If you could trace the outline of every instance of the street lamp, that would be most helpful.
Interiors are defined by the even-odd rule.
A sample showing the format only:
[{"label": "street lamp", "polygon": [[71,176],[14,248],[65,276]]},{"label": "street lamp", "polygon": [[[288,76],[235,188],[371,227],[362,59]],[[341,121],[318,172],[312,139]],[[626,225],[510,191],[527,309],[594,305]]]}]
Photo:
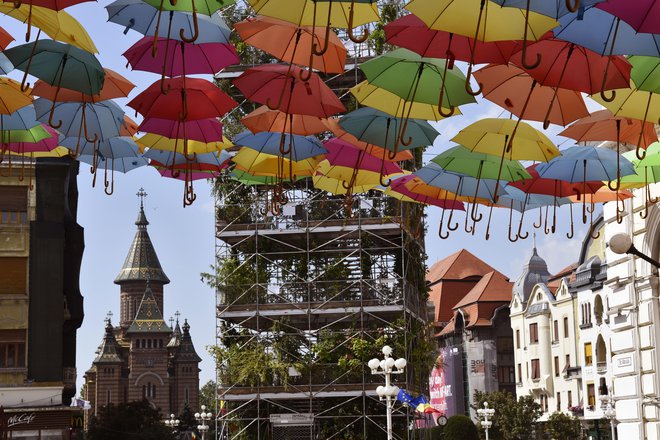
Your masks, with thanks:
[{"label": "street lamp", "polygon": [[631,254],[639,257],[648,262],[657,268],[660,268],[660,262],[659,262],[644,254],[639,251],[634,245],[631,238],[628,234],[623,233],[620,233],[613,235],[609,242],[609,246],[612,251],[617,254]]},{"label": "street lamp", "polygon": [[177,417],[173,414],[170,414],[170,418],[169,419],[165,419],[164,423],[166,426],[171,428],[173,432],[175,432],[179,426],[180,422],[180,420],[175,418]]},{"label": "street lamp", "polygon": [[477,414],[479,418],[480,424],[485,431],[485,439],[489,440],[489,428],[492,427],[492,422],[488,419],[493,417],[495,413],[495,408],[489,408],[488,402],[483,403],[484,408],[477,409]]},{"label": "street lamp", "polygon": [[408,362],[403,358],[395,359],[391,357],[393,351],[391,347],[386,345],[381,349],[385,359],[380,360],[376,358],[370,360],[367,365],[371,370],[372,374],[385,376],[385,386],[378,386],[376,390],[380,400],[386,400],[387,416],[387,436],[388,440],[392,440],[392,408],[399,392],[399,388],[391,383],[391,374],[402,374]]},{"label": "street lamp", "polygon": [[611,436],[612,440],[615,440],[616,436],[615,426],[616,416],[615,401],[613,397],[610,389],[609,395],[601,395],[600,399],[604,417],[610,421],[611,429]]},{"label": "street lamp", "polygon": [[209,425],[207,423],[212,419],[213,415],[210,411],[206,413],[206,406],[202,404],[201,408],[202,412],[194,414],[195,419],[200,423],[197,427],[198,431],[202,434],[202,440],[205,440],[206,433],[209,429]]}]

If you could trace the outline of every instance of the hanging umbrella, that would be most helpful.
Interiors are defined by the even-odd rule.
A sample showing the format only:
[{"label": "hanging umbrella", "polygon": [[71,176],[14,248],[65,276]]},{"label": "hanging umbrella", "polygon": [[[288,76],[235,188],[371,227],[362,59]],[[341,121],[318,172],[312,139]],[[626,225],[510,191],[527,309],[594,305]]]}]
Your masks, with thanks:
[{"label": "hanging umbrella", "polygon": [[8,130],[0,131],[0,143],[5,144],[9,144],[18,142],[27,143],[36,143],[42,140],[52,137],[52,134],[41,125],[36,126],[26,130]]},{"label": "hanging umbrella", "polygon": [[192,120],[182,122],[168,119],[152,118],[147,118],[136,128],[142,132],[152,133],[173,139],[180,138],[185,131],[189,140],[206,143],[215,142],[223,142],[222,125],[216,118]]},{"label": "hanging umbrella", "polygon": [[0,28],[0,51],[4,51],[9,44],[13,41],[14,41],[14,37],[1,27]]},{"label": "hanging umbrella", "polygon": [[14,66],[11,62],[4,54],[0,53],[0,74],[5,75],[9,74],[10,72],[14,70]]},{"label": "hanging umbrella", "polygon": [[438,121],[444,118],[443,114],[461,115],[460,109],[455,108],[452,113],[450,109],[437,107],[437,103],[433,104],[428,104],[423,102],[409,101],[383,88],[372,85],[367,81],[363,81],[350,89],[351,94],[355,97],[358,102],[364,106],[371,107],[402,119],[406,117],[417,119]]},{"label": "hanging umbrella", "polygon": [[8,3],[0,3],[0,13],[4,14],[25,23],[30,21],[32,26],[41,29],[36,38],[38,41],[41,30],[53,39],[61,42],[70,44],[91,53],[99,53],[91,38],[83,26],[74,18],[65,11],[56,11],[51,9],[38,6],[32,6],[24,4],[17,8]]},{"label": "hanging umbrella", "polygon": [[171,151],[160,150],[155,148],[151,148],[142,155],[151,161],[151,164],[173,170],[184,170],[187,163],[192,164],[194,168],[200,171],[219,171],[225,167],[233,155],[225,150],[196,154],[194,160],[191,161],[186,159],[185,155]]},{"label": "hanging umbrella", "polygon": [[166,119],[184,121],[188,120],[207,119],[221,116],[238,105],[236,102],[212,83],[204,79],[177,77],[164,80],[164,87],[171,92],[166,95],[162,95],[160,81],[156,81],[127,104],[146,118],[152,117]]},{"label": "hanging umbrella", "polygon": [[636,174],[634,174],[622,177],[620,181],[621,188],[644,188],[645,198],[644,210],[639,215],[644,219],[647,217],[649,204],[657,203],[658,199],[651,196],[651,183],[656,183],[660,181],[660,142],[655,142],[646,149],[646,156],[641,160],[637,158],[635,152],[631,151],[624,153],[623,156],[631,161],[634,165]]},{"label": "hanging umbrella", "polygon": [[[45,137],[35,142],[27,141],[11,141],[2,145],[2,146],[5,151],[9,151],[13,154],[24,154],[36,152],[45,152],[53,150],[58,147],[60,140],[65,139],[62,135],[54,129],[46,124],[40,126],[46,131]],[[37,139],[45,135],[41,132],[38,136],[34,136],[33,139]],[[7,137],[13,138],[11,135]]]},{"label": "hanging umbrella", "polygon": [[657,141],[658,139],[653,123],[619,116],[613,116],[612,112],[606,109],[597,111],[586,117],[580,119],[566,129],[559,133],[559,135],[571,138],[578,142],[599,141],[616,141],[617,121],[619,128],[619,141],[635,145],[639,140],[639,133],[643,132],[641,147],[646,148],[651,144]]},{"label": "hanging umbrella", "polygon": [[242,147],[232,159],[236,166],[235,170],[247,172],[254,176],[269,177],[273,178],[276,185],[295,177],[312,176],[322,156],[317,156],[304,159],[297,161],[292,161],[281,156],[262,153],[251,148]]},{"label": "hanging umbrella", "polygon": [[33,100],[28,91],[23,91],[20,83],[9,78],[0,78],[0,114],[11,114],[21,108],[32,104]]},{"label": "hanging umbrella", "polygon": [[[234,137],[233,142],[238,146],[248,147],[256,151],[267,154],[284,156],[288,155],[290,160],[297,161],[327,153],[326,148],[322,145],[313,137],[306,137],[295,135],[267,132],[262,132],[254,134],[248,131],[244,131]],[[280,137],[285,136],[285,141],[290,147],[290,152],[283,154],[280,151]]]},{"label": "hanging umbrella", "polygon": [[488,42],[473,39],[467,36],[452,33],[441,30],[431,29],[419,18],[413,14],[410,14],[399,18],[385,25],[384,29],[388,43],[411,50],[423,57],[438,58],[446,58],[450,61],[457,60],[468,62],[473,56],[475,64],[489,63],[502,64],[508,63],[510,57],[521,49],[521,42],[509,40]]},{"label": "hanging umbrella", "polygon": [[335,137],[352,145],[359,149],[363,150],[368,154],[378,157],[383,158],[387,161],[392,162],[399,162],[413,159],[412,153],[408,150],[399,150],[394,157],[390,157],[392,152],[379,146],[358,140],[355,136],[343,130],[339,123],[340,119],[336,118],[331,118],[326,120],[327,128],[333,133]]},{"label": "hanging umbrella", "polygon": [[[299,26],[326,27],[326,35],[325,42],[329,41],[328,35],[330,27],[347,28],[349,38],[356,43],[363,43],[369,35],[366,31],[362,37],[356,37],[353,33],[353,28],[375,21],[379,21],[378,7],[375,0],[247,0],[257,14],[272,17],[291,22]],[[314,48],[315,55],[322,55],[328,47]]]},{"label": "hanging umbrella", "polygon": [[288,113],[299,114],[326,118],[335,114],[344,112],[346,109],[339,99],[317,74],[312,73],[309,80],[305,81],[299,79],[301,72],[301,68],[274,64],[252,67],[246,71],[238,78],[232,82],[243,94],[249,100],[267,105],[272,110],[276,109]]},{"label": "hanging umbrella", "polygon": [[566,15],[573,14],[579,11],[579,8],[583,8],[607,1],[608,0],[579,0],[575,1],[571,0],[504,0],[491,0],[492,2],[504,7],[508,7],[522,9],[529,7],[529,10],[555,19],[558,19]]},{"label": "hanging umbrella", "polygon": [[657,19],[660,15],[660,3],[654,0],[642,0],[634,2],[630,2],[625,0],[608,0],[607,2],[598,4],[598,8],[603,10],[621,19],[633,27],[639,33],[660,34],[660,24]]},{"label": "hanging umbrella", "polygon": [[[590,115],[581,94],[577,91],[548,87],[541,85],[526,72],[512,65],[495,65],[491,64],[475,72],[474,76],[482,86],[482,90],[485,98],[497,104],[514,115],[518,116],[519,120],[524,119],[557,124],[565,126],[578,119]],[[511,136],[515,136],[516,129]]]},{"label": "hanging umbrella", "polygon": [[14,112],[8,115],[0,114],[0,131],[9,130],[26,130],[41,124],[37,119],[35,110],[33,106],[29,105],[18,109]]},{"label": "hanging umbrella", "polygon": [[175,30],[184,29],[184,36],[193,34],[195,29],[195,17],[197,21],[198,37],[194,43],[229,43],[231,31],[219,14],[214,14],[209,17],[203,15],[194,17],[191,12],[179,11],[168,11],[167,16],[169,16],[168,23],[161,23],[160,9],[140,0],[116,0],[105,7],[108,13],[108,20],[125,27],[124,34],[132,29],[146,36],[154,36],[159,34],[160,26],[168,26],[168,33],[164,36],[169,39],[182,40],[181,33]]},{"label": "hanging umbrella", "polygon": [[[239,182],[245,185],[266,185],[268,186],[277,184],[276,178],[271,176],[256,176],[243,171],[237,170],[233,170],[229,175],[230,178]],[[299,180],[304,179],[308,176],[301,176],[296,179]],[[288,182],[290,180],[284,180]]]},{"label": "hanging umbrella", "polygon": [[59,134],[53,128],[46,126],[38,125],[28,129],[8,130],[4,130],[0,131],[0,163],[4,160],[6,152],[8,154],[8,167],[9,173],[11,176],[12,159],[12,155],[17,155],[22,156],[21,167],[21,173],[18,180],[23,180],[25,173],[25,155],[37,152],[50,151],[56,147],[59,139]]},{"label": "hanging umbrella", "polygon": [[123,136],[133,136],[137,133],[138,129],[138,124],[129,117],[126,115],[124,115],[124,121],[121,128],[120,129],[120,135]]},{"label": "hanging umbrella", "polygon": [[[191,161],[195,159],[188,156],[194,154],[201,154],[219,151],[230,147],[232,145],[223,143],[225,142],[213,141],[208,143],[194,140],[188,140],[187,145],[187,150],[185,149],[183,140],[179,138],[171,138],[152,133],[146,133],[137,140],[139,144],[146,148],[154,150],[160,150],[184,155],[188,157]],[[169,162],[162,162],[160,159],[159,162],[169,164]]]},{"label": "hanging umbrella", "polygon": [[499,170],[500,162],[500,157],[482,153],[474,152],[460,145],[458,145],[447,150],[431,159],[431,162],[435,163],[440,166],[446,171],[474,177],[478,179],[489,179],[493,180],[498,178],[498,173],[500,179],[508,182],[523,181],[532,177],[519,162],[511,160],[505,159],[501,170]]},{"label": "hanging umbrella", "polygon": [[[406,5],[407,9],[420,18],[431,28],[470,37],[474,40],[478,40],[486,42],[508,40],[538,40],[548,31],[557,25],[557,21],[547,16],[514,8],[503,8],[493,2],[484,0],[413,0]],[[475,50],[472,48],[465,86],[468,92],[475,96],[481,92],[471,90],[469,82],[471,76]],[[522,51],[527,47],[523,44]]]},{"label": "hanging umbrella", "polygon": [[[86,163],[97,169],[102,169],[104,172],[104,190],[107,195],[112,195],[114,191],[114,172],[117,171],[122,173],[126,173],[134,169],[147,165],[147,161],[143,158],[138,156],[113,158],[103,156],[99,154],[98,156],[83,155],[78,157],[79,161]],[[108,180],[108,172],[110,172],[110,177]]]},{"label": "hanging umbrella", "polygon": [[52,103],[48,124],[58,129],[62,123],[53,124],[53,115],[59,89],[63,88],[73,90],[90,95],[98,94],[102,88],[104,81],[105,73],[99,61],[90,53],[71,45],[50,40],[44,40],[13,47],[3,52],[16,67],[24,72],[21,89],[25,91],[30,86],[26,82],[28,73],[56,87],[55,99]]},{"label": "hanging umbrella", "polygon": [[[377,145],[393,152],[397,147],[396,135],[400,132],[402,120],[375,109],[364,106],[345,115],[338,121],[341,128],[363,142]],[[409,118],[407,132],[411,140],[409,144],[401,149],[408,149],[432,145],[439,132],[432,127],[427,121]]]},{"label": "hanging umbrella", "polygon": [[[34,6],[41,7],[55,11],[59,11],[71,6],[91,0],[28,0],[28,9],[27,24],[28,26],[25,40],[26,42],[30,40],[30,34],[32,22],[32,14]],[[19,8],[22,4],[22,0],[14,0],[13,2],[14,8]]]},{"label": "hanging umbrella", "polygon": [[411,191],[406,185],[416,176],[412,175],[405,175],[400,177],[393,179],[389,187],[385,192],[389,195],[393,195],[393,193],[398,193],[416,202],[439,207],[445,209],[465,211],[465,207],[463,203],[452,199],[453,195],[446,191],[439,197],[432,197]]},{"label": "hanging umbrella", "polygon": [[[309,27],[295,25],[289,22],[270,17],[258,16],[235,24],[234,27],[243,41],[248,44],[266,52],[287,63],[313,67],[325,73],[343,73],[347,54],[347,50],[337,35],[331,31],[327,32],[330,40],[327,44],[324,39],[326,29],[319,27],[313,29]],[[327,50],[321,55],[315,55],[313,49],[315,45],[319,47],[329,46]]]},{"label": "hanging umbrella", "polygon": [[316,116],[300,115],[291,113],[287,114],[279,110],[271,110],[265,105],[259,107],[241,119],[241,123],[247,128],[254,133],[261,132],[287,132],[291,134],[301,135],[305,136],[320,133],[328,130],[325,118],[320,118]]},{"label": "hanging umbrella", "polygon": [[118,73],[108,68],[104,68],[105,76],[102,87],[98,94],[94,95],[85,94],[79,91],[62,88],[58,89],[44,81],[40,80],[36,81],[32,91],[32,95],[48,99],[48,100],[62,102],[96,102],[105,101],[111,99],[127,97],[135,87],[133,83]]},{"label": "hanging umbrella", "polygon": [[323,173],[333,168],[327,160],[323,160],[319,164],[312,178],[313,183],[315,188],[328,192],[335,195],[341,195],[366,193],[378,186],[377,182],[366,183],[361,185],[355,185],[351,188],[346,188],[344,180],[333,178],[327,176]]}]

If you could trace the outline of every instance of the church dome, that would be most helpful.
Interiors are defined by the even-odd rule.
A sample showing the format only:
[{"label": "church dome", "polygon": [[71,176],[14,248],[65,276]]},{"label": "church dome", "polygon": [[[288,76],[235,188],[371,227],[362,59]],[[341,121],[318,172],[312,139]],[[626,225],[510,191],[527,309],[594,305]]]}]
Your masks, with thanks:
[{"label": "church dome", "polygon": [[546,283],[550,276],[551,275],[548,270],[546,261],[538,255],[536,247],[534,247],[532,254],[528,262],[525,266],[523,271],[514,284],[512,293],[520,299],[523,304],[526,303],[534,286],[539,283]]}]

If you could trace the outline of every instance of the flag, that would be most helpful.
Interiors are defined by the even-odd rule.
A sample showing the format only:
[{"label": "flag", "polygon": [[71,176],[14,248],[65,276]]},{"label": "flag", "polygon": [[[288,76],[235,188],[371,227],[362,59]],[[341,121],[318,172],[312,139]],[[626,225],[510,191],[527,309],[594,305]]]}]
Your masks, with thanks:
[{"label": "flag", "polygon": [[83,399],[82,398],[72,397],[70,407],[78,407],[83,409],[84,410],[90,410],[91,406],[90,402]]},{"label": "flag", "polygon": [[421,403],[416,407],[416,411],[422,413],[428,413],[426,414],[433,413],[438,413],[440,412],[429,404],[427,403]]},{"label": "flag", "polygon": [[422,395],[420,395],[410,401],[410,405],[414,407],[416,407],[420,405],[421,404],[427,404],[429,403],[427,399]]},{"label": "flag", "polygon": [[411,404],[412,398],[413,400],[412,395],[409,394],[409,393],[402,389],[400,389],[398,394],[397,396],[397,400],[401,402],[402,404],[406,405]]}]

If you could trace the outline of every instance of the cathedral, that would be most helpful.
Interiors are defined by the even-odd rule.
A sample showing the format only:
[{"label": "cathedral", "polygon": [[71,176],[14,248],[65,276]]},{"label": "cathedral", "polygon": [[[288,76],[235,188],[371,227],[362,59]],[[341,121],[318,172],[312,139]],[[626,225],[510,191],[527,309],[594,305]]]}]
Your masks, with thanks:
[{"label": "cathedral", "polygon": [[170,282],[161,266],[147,230],[148,222],[145,214],[143,201],[146,193],[141,189],[138,195],[141,199],[136,233],[121,271],[114,281],[120,288],[120,304],[119,325],[113,327],[110,316],[106,319],[104,336],[91,367],[85,374],[86,397],[92,405],[92,414],[96,415],[101,407],[110,403],[117,404],[146,399],[164,415],[172,413],[180,414],[186,403],[193,412],[198,410],[199,390],[199,357],[196,352],[190,334],[190,327],[186,319],[180,326],[177,312],[177,321],[171,320],[168,326],[163,317],[163,287]]}]

